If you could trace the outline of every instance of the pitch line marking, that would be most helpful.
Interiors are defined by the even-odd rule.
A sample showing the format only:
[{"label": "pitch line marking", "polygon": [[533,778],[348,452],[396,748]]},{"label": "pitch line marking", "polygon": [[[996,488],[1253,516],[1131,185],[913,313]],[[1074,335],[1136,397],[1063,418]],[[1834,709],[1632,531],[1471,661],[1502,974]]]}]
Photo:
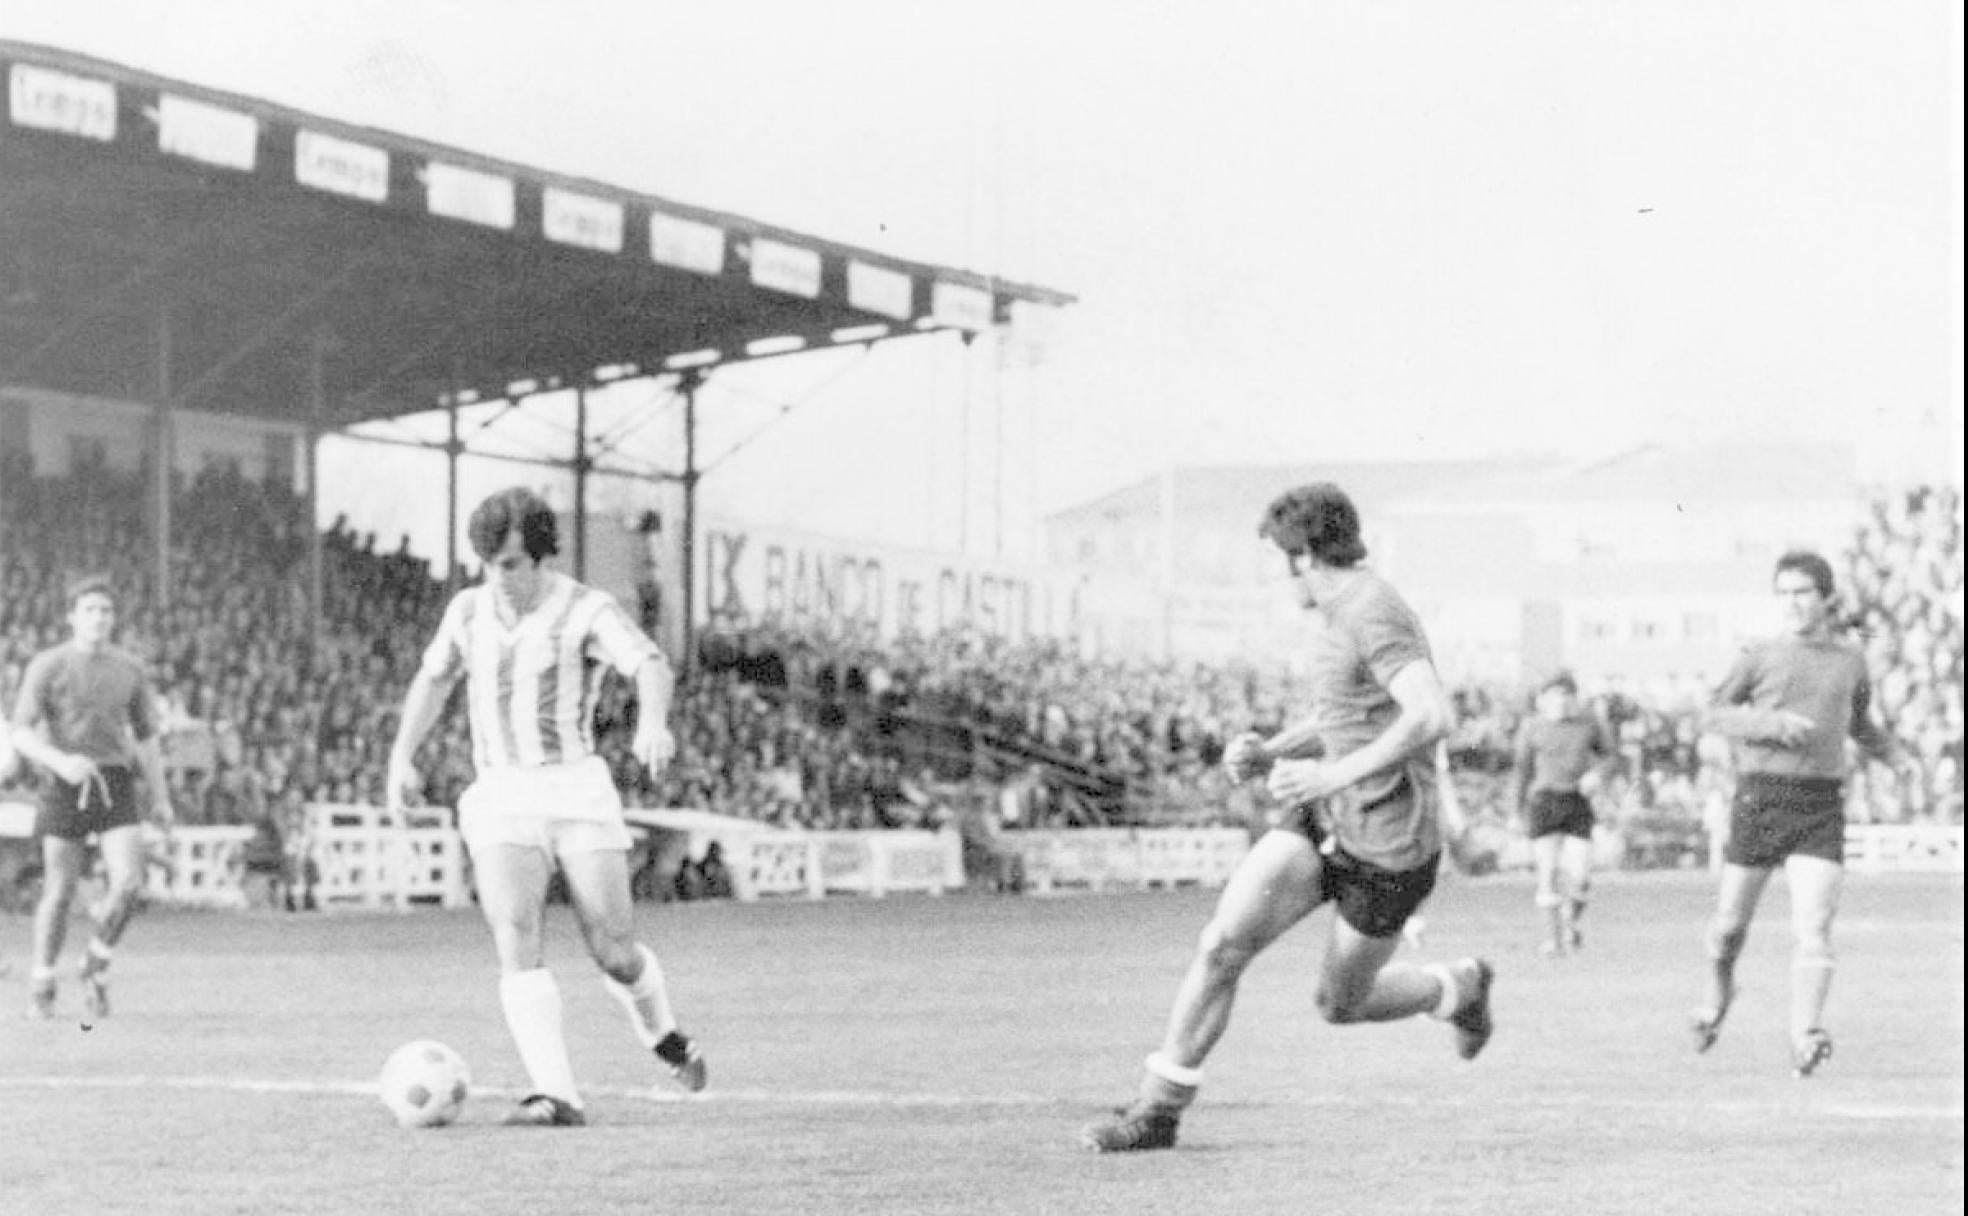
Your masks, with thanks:
[{"label": "pitch line marking", "polygon": [[[694,1095],[663,1088],[584,1085],[584,1096],[662,1104],[736,1104],[914,1108],[1083,1109],[1099,1103],[1063,1097],[1028,1094],[909,1093],[814,1090],[716,1089]],[[379,1089],[374,1082],[313,1079],[277,1079],[231,1076],[169,1076],[138,1074],[117,1076],[36,1076],[0,1077],[0,1090],[130,1090],[151,1088],[199,1091],[375,1097]],[[1667,1110],[1707,1109],[1718,1114],[1812,1116],[1857,1120],[1964,1121],[1963,1106],[1840,1102],[1819,1106],[1735,1101],[1704,1102],[1658,1099],[1582,1099],[1545,1104],[1584,1109]],[[1380,1095],[1365,1099],[1301,1096],[1275,1100],[1227,1100],[1212,1104],[1228,1109],[1249,1108],[1285,1109],[1456,1106],[1488,1106],[1482,1102],[1445,1096]],[[530,1091],[508,1087],[473,1085],[473,1096],[515,1099]]]}]

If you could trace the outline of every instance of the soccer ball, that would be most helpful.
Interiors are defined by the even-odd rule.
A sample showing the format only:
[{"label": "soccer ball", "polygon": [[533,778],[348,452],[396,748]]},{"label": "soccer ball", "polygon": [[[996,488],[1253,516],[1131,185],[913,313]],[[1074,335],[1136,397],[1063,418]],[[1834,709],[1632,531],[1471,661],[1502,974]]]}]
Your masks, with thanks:
[{"label": "soccer ball", "polygon": [[469,1092],[470,1080],[467,1064],[451,1047],[431,1040],[417,1040],[399,1047],[386,1061],[379,1080],[379,1097],[400,1126],[408,1128],[440,1127],[455,1121]]}]

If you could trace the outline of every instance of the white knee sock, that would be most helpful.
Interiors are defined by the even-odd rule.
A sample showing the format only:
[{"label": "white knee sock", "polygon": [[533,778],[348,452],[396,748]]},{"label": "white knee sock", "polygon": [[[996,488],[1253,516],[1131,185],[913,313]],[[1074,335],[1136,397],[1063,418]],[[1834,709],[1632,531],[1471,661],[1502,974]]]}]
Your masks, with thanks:
[{"label": "white knee sock", "polygon": [[505,974],[500,981],[500,998],[507,1023],[535,1092],[547,1094],[577,1106],[580,1102],[564,1040],[561,995],[552,973],[544,968]]},{"label": "white knee sock", "polygon": [[623,984],[604,974],[604,984],[629,1015],[636,1035],[646,1048],[652,1048],[677,1026],[668,998],[663,974],[656,956],[646,945],[638,944],[637,951],[642,961],[642,970],[633,984]]}]

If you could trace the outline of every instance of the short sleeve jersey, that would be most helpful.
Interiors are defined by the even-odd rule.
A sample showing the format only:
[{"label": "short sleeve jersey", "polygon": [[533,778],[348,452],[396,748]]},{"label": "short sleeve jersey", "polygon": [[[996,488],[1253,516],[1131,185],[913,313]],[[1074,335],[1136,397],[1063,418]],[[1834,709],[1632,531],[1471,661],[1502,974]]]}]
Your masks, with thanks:
[{"label": "short sleeve jersey", "polygon": [[1757,709],[1796,712],[1815,723],[1800,747],[1785,747],[1757,740],[1738,740],[1738,772],[1786,776],[1842,779],[1845,774],[1845,740],[1870,731],[1870,685],[1863,656],[1856,646],[1835,638],[1806,639],[1792,635],[1749,645],[1713,696],[1717,706],[1749,706]]},{"label": "short sleeve jersey", "polygon": [[1612,749],[1600,724],[1588,714],[1578,714],[1555,721],[1539,715],[1528,719],[1520,729],[1517,746],[1517,763],[1529,766],[1531,791],[1577,792],[1580,781],[1596,762],[1612,755]]},{"label": "short sleeve jersey", "polygon": [[446,686],[462,676],[467,682],[467,702],[475,764],[481,772],[490,768],[569,763],[594,754],[593,720],[602,663],[610,664],[626,676],[661,652],[608,593],[549,571],[542,601],[510,627],[500,620],[489,586],[467,587],[453,598],[423,660],[423,672]]},{"label": "short sleeve jersey", "polygon": [[128,652],[111,646],[89,653],[68,642],[36,654],[25,672],[13,720],[16,729],[37,728],[56,749],[88,757],[101,766],[134,767],[136,744],[157,734],[153,698],[142,662]]},{"label": "short sleeve jersey", "polygon": [[[1417,616],[1392,586],[1371,571],[1362,571],[1316,612],[1310,667],[1313,710],[1325,758],[1333,760],[1361,749],[1384,732],[1400,714],[1400,706],[1389,690],[1394,677],[1414,662],[1432,662],[1432,653]],[[1440,849],[1432,756],[1421,755],[1372,775],[1328,800],[1327,813],[1343,847],[1358,858],[1389,869],[1406,870],[1424,863]]]}]

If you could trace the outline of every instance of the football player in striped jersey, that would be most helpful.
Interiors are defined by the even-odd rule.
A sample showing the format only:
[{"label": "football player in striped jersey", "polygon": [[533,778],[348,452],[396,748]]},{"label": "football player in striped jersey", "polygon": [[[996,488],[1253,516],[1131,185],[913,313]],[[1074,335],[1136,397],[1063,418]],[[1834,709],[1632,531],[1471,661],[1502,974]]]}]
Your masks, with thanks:
[{"label": "football player in striped jersey", "polygon": [[407,694],[390,761],[389,799],[399,823],[408,800],[422,792],[416,750],[438,720],[455,685],[463,680],[477,775],[457,808],[483,911],[500,957],[500,1003],[533,1090],[505,1120],[517,1125],[578,1126],[587,1122],[564,1040],[561,991],[543,961],[542,930],[549,880],[558,868],[589,950],[642,1042],[690,1091],[704,1088],[707,1068],[698,1045],[678,1028],[657,956],[636,938],[627,857],[632,841],[608,766],[595,749],[593,717],[604,662],[635,682],[638,709],[633,754],[653,775],[670,762],[676,747],[668,723],[674,676],[664,655],[609,594],[543,567],[558,550],[557,521],[549,504],[528,490],[511,488],[486,498],[469,519],[470,542],[484,564],[484,580],[453,597]]}]

